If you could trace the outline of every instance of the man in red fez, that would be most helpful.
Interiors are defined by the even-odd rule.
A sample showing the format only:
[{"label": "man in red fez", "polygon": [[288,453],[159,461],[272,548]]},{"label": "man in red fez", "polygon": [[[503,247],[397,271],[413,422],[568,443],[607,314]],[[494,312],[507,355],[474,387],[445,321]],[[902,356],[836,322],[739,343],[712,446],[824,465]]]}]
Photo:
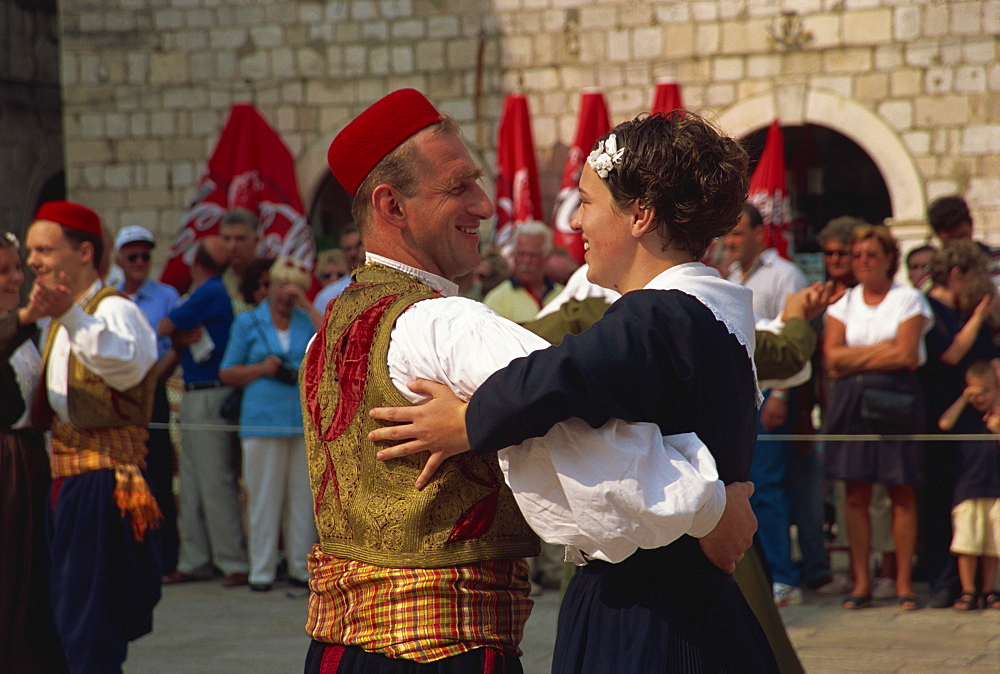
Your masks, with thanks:
[{"label": "man in red fez", "polygon": [[[474,301],[459,297],[454,280],[479,264],[479,224],[493,214],[493,207],[479,183],[482,171],[472,159],[453,120],[442,117],[419,91],[401,90],[382,98],[348,125],[331,144],[328,158],[333,175],[354,198],[351,210],[367,251],[365,265],[354,272],[352,284],[328,307],[326,321],[307,353],[300,378],[308,462],[320,542],[309,559],[311,578],[307,631],[313,639],[306,662],[306,672],[411,671],[415,663],[427,664],[430,672],[521,672],[519,644],[531,605],[526,557],[538,554],[538,543],[518,509],[495,454],[482,457],[466,454],[444,461],[431,480],[421,479],[426,457],[421,454],[382,462],[375,457],[382,445],[368,435],[382,425],[367,414],[374,407],[415,404],[428,399],[426,385],[407,385],[418,378],[442,382],[466,400],[494,370],[546,343]],[[690,472],[688,487],[700,495],[677,532],[703,535],[716,526],[726,502],[722,483]],[[610,430],[572,429],[559,423],[557,437],[587,443],[598,452],[631,433],[647,442],[663,442],[655,424],[621,424]],[[560,442],[545,438],[528,442]]]},{"label": "man in red fez", "polygon": [[152,611],[160,595],[159,509],[139,470],[145,466],[147,427],[151,414],[157,355],[156,336],[137,304],[101,282],[98,271],[104,246],[100,219],[92,210],[72,202],[48,202],[41,207],[27,234],[28,265],[35,275],[35,284],[23,318],[30,322],[51,318],[43,339],[43,379],[32,408],[32,423],[41,430],[51,431],[53,480],[50,507],[51,592],[56,631],[62,643],[72,672],[119,671],[126,657],[128,642],[152,630]]}]

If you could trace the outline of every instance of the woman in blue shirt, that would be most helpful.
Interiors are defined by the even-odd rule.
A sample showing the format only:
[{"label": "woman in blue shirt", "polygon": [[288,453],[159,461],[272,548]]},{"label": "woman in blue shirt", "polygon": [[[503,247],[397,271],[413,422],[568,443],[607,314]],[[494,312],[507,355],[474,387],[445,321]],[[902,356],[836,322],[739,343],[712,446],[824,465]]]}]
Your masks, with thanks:
[{"label": "woman in blue shirt", "polygon": [[279,529],[283,536],[288,564],[289,583],[304,586],[308,579],[306,557],[317,538],[312,511],[312,501],[306,462],[297,374],[307,346],[315,331],[311,307],[304,293],[310,282],[309,270],[301,261],[282,256],[270,268],[271,289],[269,298],[252,310],[238,315],[232,325],[230,337],[220,368],[220,380],[227,386],[244,387],[240,418],[240,436],[243,448],[243,474],[247,492],[249,517],[250,588],[256,591],[269,591],[275,579],[278,560]]}]

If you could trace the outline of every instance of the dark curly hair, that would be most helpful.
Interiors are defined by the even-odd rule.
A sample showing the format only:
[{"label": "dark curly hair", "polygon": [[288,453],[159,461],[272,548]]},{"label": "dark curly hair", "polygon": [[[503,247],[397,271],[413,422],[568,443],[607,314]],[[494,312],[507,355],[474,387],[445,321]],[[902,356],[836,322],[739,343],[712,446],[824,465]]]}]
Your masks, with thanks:
[{"label": "dark curly hair", "polygon": [[938,198],[929,206],[927,215],[929,223],[934,232],[949,232],[965,222],[971,222],[971,215],[966,202],[961,196],[952,195]]},{"label": "dark curly hair", "polygon": [[624,148],[622,159],[604,179],[617,206],[622,209],[637,201],[642,208],[655,210],[656,230],[663,242],[663,249],[683,249],[699,260],[712,241],[733,229],[739,220],[748,190],[748,156],[737,141],[722,134],[704,118],[687,111],[664,114],[642,115],[618,125],[598,141],[606,139],[611,132],[617,135],[617,148]]}]

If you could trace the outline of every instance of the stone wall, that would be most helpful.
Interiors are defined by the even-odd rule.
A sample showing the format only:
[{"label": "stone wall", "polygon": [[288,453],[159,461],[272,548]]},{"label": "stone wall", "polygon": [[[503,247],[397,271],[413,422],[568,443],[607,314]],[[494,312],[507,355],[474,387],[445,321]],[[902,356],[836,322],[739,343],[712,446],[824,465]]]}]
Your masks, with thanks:
[{"label": "stone wall", "polygon": [[904,220],[920,216],[928,200],[945,193],[964,193],[974,210],[979,234],[1000,240],[1000,0],[730,0],[656,3],[633,0],[329,0],[63,0],[60,6],[67,179],[70,196],[98,208],[113,228],[140,223],[168,239],[177,227],[232,101],[251,100],[282,135],[297,159],[300,185],[307,205],[325,172],[325,150],[330,140],[351,117],[386,92],[406,85],[418,88],[462,124],[468,141],[488,168],[503,95],[517,87],[529,95],[546,207],[550,209],[568,144],[574,135],[579,88],[594,85],[604,90],[614,123],[649,108],[656,77],[673,76],[680,82],[687,107],[715,114],[731,132],[741,135],[767,125],[776,114],[786,123],[814,122],[832,126],[858,142],[874,158],[893,191],[894,215]]},{"label": "stone wall", "polygon": [[59,52],[55,0],[10,0],[0,4],[0,80],[0,185],[0,231],[10,231],[22,238],[41,196],[62,198],[63,137],[58,66]]}]

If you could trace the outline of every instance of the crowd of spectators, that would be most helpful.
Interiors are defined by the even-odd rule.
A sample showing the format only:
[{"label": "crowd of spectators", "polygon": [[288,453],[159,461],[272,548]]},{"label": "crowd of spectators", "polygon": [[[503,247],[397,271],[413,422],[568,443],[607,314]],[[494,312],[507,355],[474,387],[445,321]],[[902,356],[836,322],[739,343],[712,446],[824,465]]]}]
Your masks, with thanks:
[{"label": "crowd of spectators", "polygon": [[[794,434],[822,430],[826,441],[805,443],[821,452],[824,482],[815,486],[807,472],[794,475],[791,467],[804,451],[791,450],[777,454],[786,463],[782,486],[790,492],[807,484],[806,501],[782,500],[788,510],[779,510],[772,501],[755,508],[767,563],[774,579],[774,600],[779,606],[803,601],[795,585],[799,579],[822,594],[844,594],[844,609],[862,608],[879,599],[894,599],[904,611],[923,607],[969,609],[1000,606],[992,587],[1000,536],[998,514],[988,508],[1000,494],[1000,458],[995,441],[990,441],[991,453],[951,438],[960,429],[981,429],[991,404],[983,401],[994,380],[981,373],[972,384],[968,372],[985,367],[989,373],[1000,364],[997,289],[998,250],[973,240],[973,219],[963,198],[951,195],[932,202],[927,215],[934,237],[904,253],[888,228],[847,217],[835,218],[818,235],[828,281],[833,283],[835,300],[815,326],[823,344],[814,358],[810,382],[782,395],[789,407],[806,399],[814,424],[783,427]],[[818,529],[804,513],[819,505],[828,513],[822,525],[830,548],[845,541],[850,561],[848,574],[815,574],[810,541]],[[731,281],[766,280],[769,252],[757,250],[757,265],[742,245],[731,244],[726,251],[736,254]],[[767,538],[783,541],[788,521],[796,525],[802,562],[790,568],[786,550]],[[764,435],[775,420],[765,401],[755,464],[776,454]],[[914,589],[915,579],[929,583],[930,597],[920,599]],[[844,434],[895,436],[878,440],[830,437]],[[962,409],[947,424],[943,414],[957,405]],[[938,439],[913,439],[919,434],[938,434]],[[959,530],[975,529],[975,535],[958,536]],[[771,488],[774,482],[761,481],[755,487]],[[978,500],[987,503],[959,507],[964,502]],[[978,558],[983,557],[981,572],[976,574]]]}]

